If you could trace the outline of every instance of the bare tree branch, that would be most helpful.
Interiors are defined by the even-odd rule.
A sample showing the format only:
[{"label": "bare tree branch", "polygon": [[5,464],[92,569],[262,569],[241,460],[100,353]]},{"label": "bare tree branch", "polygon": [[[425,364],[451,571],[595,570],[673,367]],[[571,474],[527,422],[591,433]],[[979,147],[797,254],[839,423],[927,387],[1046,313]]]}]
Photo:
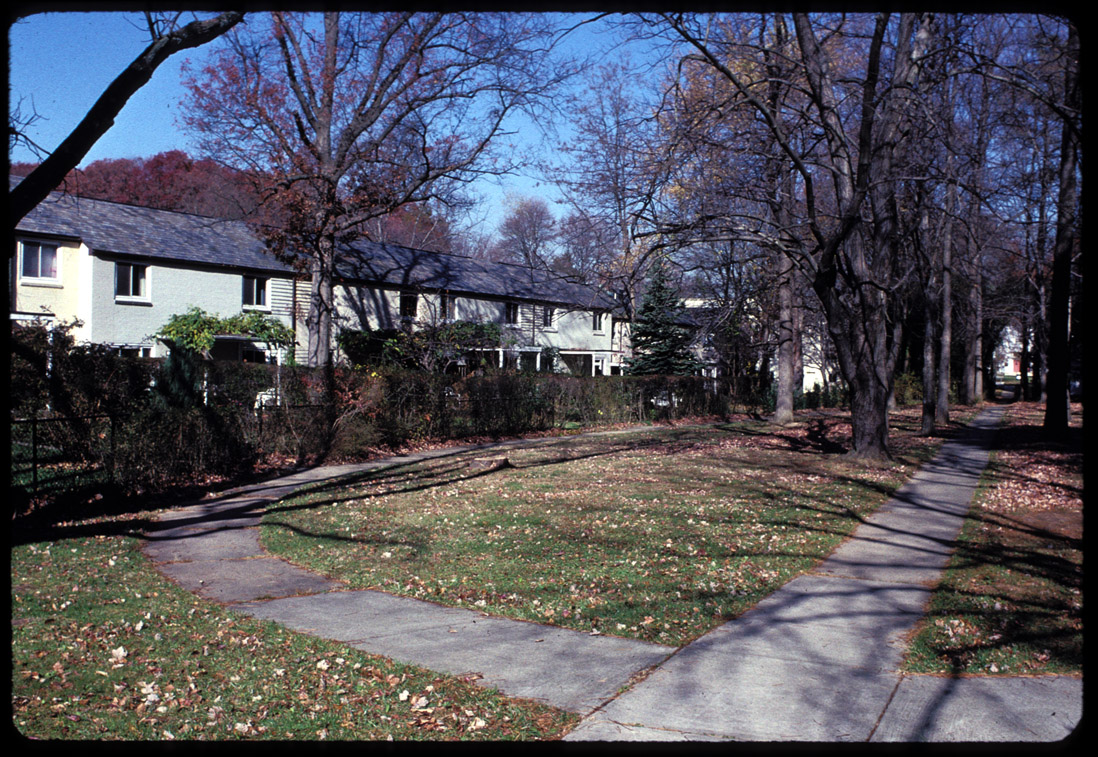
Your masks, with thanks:
[{"label": "bare tree branch", "polygon": [[150,31],[154,40],[106,89],[81,121],[51,155],[9,192],[10,223],[14,226],[60,184],[68,172],[77,166],[95,143],[114,123],[115,118],[132,95],[148,82],[159,65],[176,52],[200,46],[223,34],[241,21],[244,14],[236,11],[223,13],[212,19],[195,21],[181,28],[160,35],[157,25],[150,19]]}]

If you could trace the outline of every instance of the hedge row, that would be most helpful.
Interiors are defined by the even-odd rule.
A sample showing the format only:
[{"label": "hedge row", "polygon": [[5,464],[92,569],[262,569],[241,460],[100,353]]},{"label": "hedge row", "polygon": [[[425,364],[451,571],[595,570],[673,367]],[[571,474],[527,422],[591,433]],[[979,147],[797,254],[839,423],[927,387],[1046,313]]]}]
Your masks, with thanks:
[{"label": "hedge row", "polygon": [[[553,429],[728,414],[733,399],[713,382],[693,377],[585,377],[509,372],[462,377],[391,369],[336,369],[336,404],[322,405],[321,374],[306,368],[200,361],[193,354],[158,360],[120,357],[104,347],[74,345],[65,326],[50,332],[41,327],[12,329],[12,418],[67,418],[71,420],[38,424],[39,433],[51,436],[48,445],[39,440],[34,448],[39,464],[59,469],[95,469],[97,486],[107,479],[124,490],[159,489],[213,475],[235,475],[253,469],[257,462],[274,454],[305,463],[325,458],[350,460],[378,449],[397,448],[416,441],[508,436]],[[13,423],[13,468],[29,459],[30,443],[16,443]],[[26,500],[25,477],[13,476],[13,493]],[[77,420],[94,415],[110,417],[107,425]],[[271,406],[256,407],[259,396],[278,397]]]}]

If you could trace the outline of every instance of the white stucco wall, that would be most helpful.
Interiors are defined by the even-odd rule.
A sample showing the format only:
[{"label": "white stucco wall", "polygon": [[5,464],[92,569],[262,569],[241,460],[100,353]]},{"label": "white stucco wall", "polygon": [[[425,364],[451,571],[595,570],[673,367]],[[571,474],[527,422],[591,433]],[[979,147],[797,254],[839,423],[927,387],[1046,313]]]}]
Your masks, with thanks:
[{"label": "white stucco wall", "polygon": [[[51,314],[60,320],[69,321],[81,317],[79,295],[82,271],[81,257],[86,255],[86,248],[78,242],[63,242],[30,236],[20,236],[17,240],[17,251],[14,266],[15,300],[13,304],[20,313]],[[57,246],[57,276],[55,280],[40,278],[24,278],[22,265],[23,241]]]}]

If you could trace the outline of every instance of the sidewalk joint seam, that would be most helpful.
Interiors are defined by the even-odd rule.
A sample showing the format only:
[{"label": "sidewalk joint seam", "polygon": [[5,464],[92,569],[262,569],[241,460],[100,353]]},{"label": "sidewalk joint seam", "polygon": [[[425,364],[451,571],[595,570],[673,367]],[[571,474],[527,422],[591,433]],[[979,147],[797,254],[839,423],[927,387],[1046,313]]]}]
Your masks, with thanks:
[{"label": "sidewalk joint seam", "polygon": [[899,673],[895,685],[891,691],[865,741],[871,742],[885,715],[892,703],[904,679],[904,674]]}]

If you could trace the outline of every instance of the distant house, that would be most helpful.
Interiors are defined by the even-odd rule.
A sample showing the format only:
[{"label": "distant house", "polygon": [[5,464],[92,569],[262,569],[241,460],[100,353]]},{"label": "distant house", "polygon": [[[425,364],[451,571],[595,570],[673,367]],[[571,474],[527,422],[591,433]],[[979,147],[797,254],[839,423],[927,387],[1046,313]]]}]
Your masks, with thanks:
[{"label": "distant house", "polygon": [[[582,375],[607,375],[619,371],[625,351],[623,322],[614,315],[616,301],[599,291],[567,281],[548,272],[517,266],[364,241],[343,249],[337,269],[336,306],[340,328],[393,329],[420,322],[470,321],[499,323],[509,332],[511,347],[499,350],[498,365],[542,370],[552,369]],[[544,347],[557,350],[561,361],[556,367],[541,365]]]},{"label": "distant house", "polygon": [[[53,193],[18,224],[9,278],[12,319],[80,320],[74,334],[79,341],[110,345],[122,353],[154,357],[164,355],[167,348],[152,337],[171,317],[195,306],[222,317],[253,309],[278,319],[297,333],[296,360],[306,362],[309,281],[291,267],[276,260],[245,223]],[[623,321],[614,315],[616,301],[600,292],[536,270],[360,240],[341,250],[336,283],[336,329],[379,329],[448,319],[498,322],[511,332],[513,347],[498,352],[499,364],[546,369],[541,363],[542,348],[554,348],[561,358],[557,370],[586,375],[618,373],[627,348]],[[278,356],[245,337],[219,337],[212,353],[216,359],[273,361]]]}]

